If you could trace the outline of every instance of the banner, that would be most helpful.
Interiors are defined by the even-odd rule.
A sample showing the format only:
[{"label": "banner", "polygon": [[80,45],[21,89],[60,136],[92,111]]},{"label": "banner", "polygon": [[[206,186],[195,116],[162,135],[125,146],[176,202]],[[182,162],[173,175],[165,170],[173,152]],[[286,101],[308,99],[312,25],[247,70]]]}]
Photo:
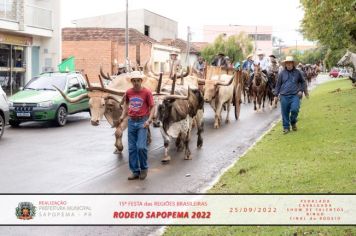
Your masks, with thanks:
[{"label": "banner", "polygon": [[22,195],[0,195],[0,225],[356,225],[356,195],[230,195],[169,194],[130,195],[104,194],[58,194],[30,195],[24,194]]}]

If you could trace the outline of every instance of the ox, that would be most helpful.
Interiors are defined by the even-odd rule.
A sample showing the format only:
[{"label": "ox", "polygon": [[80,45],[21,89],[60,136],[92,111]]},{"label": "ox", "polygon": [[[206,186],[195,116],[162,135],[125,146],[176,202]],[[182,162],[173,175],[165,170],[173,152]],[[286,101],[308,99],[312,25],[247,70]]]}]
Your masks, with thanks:
[{"label": "ox", "polygon": [[214,128],[220,128],[222,119],[221,114],[224,105],[226,105],[227,109],[226,123],[229,123],[229,119],[230,105],[233,99],[234,89],[234,83],[233,83],[235,75],[222,74],[220,75],[214,75],[210,78],[205,80],[203,79],[199,79],[199,83],[204,85],[204,101],[210,104],[214,110],[215,114]]},{"label": "ox", "polygon": [[204,102],[203,97],[199,89],[192,89],[188,88],[187,96],[177,95],[164,96],[162,102],[158,107],[158,119],[161,124],[160,130],[164,140],[165,153],[162,162],[165,163],[171,160],[171,158],[168,154],[168,149],[171,137],[176,139],[176,146],[179,151],[185,148],[185,155],[184,159],[187,160],[191,159],[191,152],[189,148],[189,143],[192,130],[193,119],[195,120],[198,132],[197,133],[198,137],[197,146],[199,149],[203,144],[203,140],[201,135],[203,131],[203,110]]},{"label": "ox", "polygon": [[[101,119],[105,116],[109,123],[112,127],[116,127],[115,136],[116,139],[115,144],[116,149],[115,152],[116,154],[121,153],[123,149],[122,138],[123,132],[127,127],[127,119],[120,123],[118,121],[120,117],[122,112],[123,96],[128,88],[133,87],[127,74],[120,74],[119,76],[115,76],[114,79],[105,76],[105,78],[109,78],[111,81],[105,89],[101,76],[99,76],[101,87],[95,87],[91,86],[87,77],[88,89],[89,93],[87,95],[79,96],[75,98],[71,98],[67,97],[64,93],[57,88],[57,89],[68,102],[72,103],[76,103],[85,98],[89,97],[89,102],[91,117],[91,124],[95,126],[99,125]],[[143,86],[147,88],[152,90],[158,86],[158,81],[153,78],[149,78],[145,77],[143,81]],[[148,142],[151,142],[150,132],[148,132]]]}]

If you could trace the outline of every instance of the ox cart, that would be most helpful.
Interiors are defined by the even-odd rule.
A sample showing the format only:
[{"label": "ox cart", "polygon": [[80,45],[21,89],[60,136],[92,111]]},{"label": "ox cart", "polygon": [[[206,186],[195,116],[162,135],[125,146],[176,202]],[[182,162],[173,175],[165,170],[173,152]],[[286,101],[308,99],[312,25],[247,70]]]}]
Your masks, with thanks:
[{"label": "ox cart", "polygon": [[[206,84],[210,82],[208,81],[220,81],[222,76],[231,76],[232,79],[228,81],[225,83],[213,82],[215,86],[230,86],[232,82],[233,84],[233,90],[232,103],[234,107],[234,111],[235,119],[237,120],[239,119],[241,104],[241,95],[243,86],[242,75],[242,71],[240,70],[236,70],[232,68],[228,68],[212,66],[207,66],[205,72],[204,76],[205,83],[200,83],[202,84]],[[213,80],[213,77],[215,77],[215,80]]]}]

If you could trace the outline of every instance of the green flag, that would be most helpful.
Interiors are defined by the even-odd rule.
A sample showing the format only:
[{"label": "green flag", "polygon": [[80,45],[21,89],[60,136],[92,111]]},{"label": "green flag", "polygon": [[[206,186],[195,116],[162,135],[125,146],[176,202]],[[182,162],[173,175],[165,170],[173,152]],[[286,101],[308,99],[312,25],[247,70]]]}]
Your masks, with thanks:
[{"label": "green flag", "polygon": [[75,70],[75,59],[73,55],[72,57],[70,57],[62,62],[62,63],[58,65],[58,68],[60,72],[74,72]]}]

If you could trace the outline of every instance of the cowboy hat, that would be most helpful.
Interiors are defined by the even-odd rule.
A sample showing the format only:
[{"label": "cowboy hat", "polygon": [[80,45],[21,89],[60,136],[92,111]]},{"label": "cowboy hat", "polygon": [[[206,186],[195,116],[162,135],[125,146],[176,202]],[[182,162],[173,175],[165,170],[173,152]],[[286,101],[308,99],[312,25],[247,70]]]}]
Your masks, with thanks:
[{"label": "cowboy hat", "polygon": [[298,65],[296,64],[298,63],[294,60],[293,56],[286,56],[286,59],[280,63],[284,66],[285,66],[285,63],[288,62],[293,62],[294,66]]},{"label": "cowboy hat", "polygon": [[256,55],[265,55],[265,53],[260,49],[258,49],[256,53]]},{"label": "cowboy hat", "polygon": [[130,79],[131,80],[135,78],[142,79],[146,78],[145,77],[145,75],[139,71],[132,71],[134,72],[130,72],[128,75],[128,76]]},{"label": "cowboy hat", "polygon": [[253,54],[249,54],[249,56],[248,54],[246,58],[248,59],[253,57]]}]

